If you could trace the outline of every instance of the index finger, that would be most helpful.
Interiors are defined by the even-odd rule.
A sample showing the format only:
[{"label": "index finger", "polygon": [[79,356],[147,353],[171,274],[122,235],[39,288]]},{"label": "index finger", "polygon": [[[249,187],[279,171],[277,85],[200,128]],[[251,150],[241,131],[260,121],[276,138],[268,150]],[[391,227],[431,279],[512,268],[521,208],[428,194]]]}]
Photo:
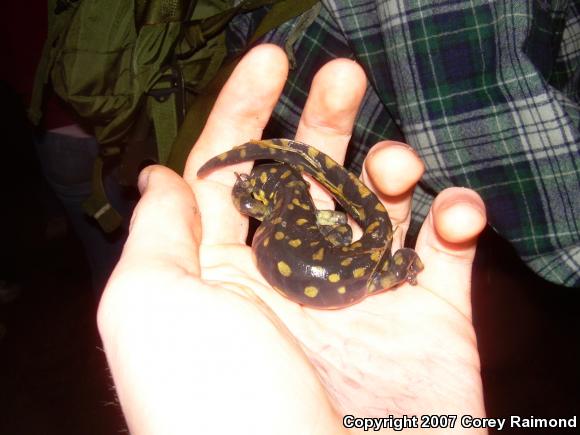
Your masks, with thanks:
[{"label": "index finger", "polygon": [[230,243],[243,243],[246,237],[247,227],[247,219],[236,210],[231,199],[231,188],[235,181],[233,171],[247,172],[251,167],[251,162],[216,170],[201,179],[196,176],[197,169],[211,158],[238,145],[253,139],[260,139],[285,83],[288,71],[288,65],[285,53],[277,46],[265,44],[252,49],[240,62],[223,88],[218,97],[206,124],[187,161],[184,173],[184,177],[194,190],[202,216],[203,244]]}]

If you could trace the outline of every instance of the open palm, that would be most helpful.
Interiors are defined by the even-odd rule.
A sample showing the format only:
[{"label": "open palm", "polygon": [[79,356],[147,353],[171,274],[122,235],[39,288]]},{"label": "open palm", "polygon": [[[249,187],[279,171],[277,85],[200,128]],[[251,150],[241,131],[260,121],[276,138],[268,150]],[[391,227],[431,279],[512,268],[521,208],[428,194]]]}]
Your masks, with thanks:
[{"label": "open palm", "polygon": [[[470,276],[476,237],[485,223],[485,213],[479,196],[466,189],[448,189],[437,198],[419,236],[416,248],[425,264],[417,286],[403,285],[395,290],[376,295],[346,309],[327,311],[305,308],[286,299],[271,288],[257,270],[246,242],[248,220],[234,209],[230,196],[235,172],[248,172],[251,163],[217,170],[202,180],[195,176],[198,167],[213,156],[247,140],[259,138],[285,82],[287,67],[283,52],[272,46],[259,46],[242,60],[218,99],[204,131],[190,155],[183,179],[164,167],[147,168],[139,178],[143,196],[135,212],[124,253],[108,285],[99,309],[99,327],[123,409],[133,433],[250,433],[335,434],[343,432],[342,417],[348,414],[360,417],[484,414],[478,352],[471,322],[470,297]],[[323,67],[315,78],[295,138],[315,146],[339,161],[343,161],[354,120],[366,86],[364,73],[353,61],[336,60]],[[424,170],[417,156],[403,144],[385,142],[377,144],[368,155],[362,177],[387,206],[400,240],[408,225],[412,188]],[[323,190],[314,186],[312,194],[321,208],[328,208],[330,199]]]}]

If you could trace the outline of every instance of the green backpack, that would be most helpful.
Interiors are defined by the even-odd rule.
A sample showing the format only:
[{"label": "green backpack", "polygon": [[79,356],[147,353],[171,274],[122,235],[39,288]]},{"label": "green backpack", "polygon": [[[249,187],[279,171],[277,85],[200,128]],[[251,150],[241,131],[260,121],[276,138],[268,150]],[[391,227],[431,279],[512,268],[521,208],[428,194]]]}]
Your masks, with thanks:
[{"label": "green backpack", "polygon": [[84,204],[85,209],[108,233],[118,227],[122,219],[107,199],[102,181],[103,166],[109,157],[121,155],[120,183],[134,186],[140,168],[147,162],[159,162],[181,172],[191,147],[200,133],[218,93],[240,58],[226,61],[226,27],[236,15],[266,7],[267,12],[250,40],[250,45],[269,31],[286,21],[311,10],[305,17],[311,23],[320,7],[316,0],[49,0],[49,32],[38,69],[29,115],[34,124],[40,122],[43,90],[49,82],[57,94],[73,108],[79,116],[91,126],[101,148],[93,173],[93,194]]}]

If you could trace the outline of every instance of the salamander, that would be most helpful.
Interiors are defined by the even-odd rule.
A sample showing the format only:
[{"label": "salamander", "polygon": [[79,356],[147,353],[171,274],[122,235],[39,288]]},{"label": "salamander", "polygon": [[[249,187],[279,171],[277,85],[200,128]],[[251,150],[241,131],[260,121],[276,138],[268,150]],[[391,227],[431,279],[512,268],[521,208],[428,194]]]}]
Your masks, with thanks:
[{"label": "salamander", "polygon": [[[272,139],[248,142],[212,158],[199,169],[198,176],[203,176],[213,169],[250,160],[268,160],[276,162],[256,165],[250,174],[238,174],[232,192],[233,202],[240,212],[262,221],[252,240],[252,250],[258,269],[272,287],[290,299],[302,305],[322,309],[342,308],[361,301],[368,296],[390,289],[404,282],[416,284],[416,276],[424,267],[414,249],[402,248],[391,254],[393,227],[386,209],[373,192],[359,180],[357,176],[317,149],[306,144],[286,139]],[[361,238],[352,242],[352,231],[346,220],[346,213],[330,210],[316,210],[309,191],[309,183],[302,177],[305,172],[321,184],[359,225],[363,232]]]}]

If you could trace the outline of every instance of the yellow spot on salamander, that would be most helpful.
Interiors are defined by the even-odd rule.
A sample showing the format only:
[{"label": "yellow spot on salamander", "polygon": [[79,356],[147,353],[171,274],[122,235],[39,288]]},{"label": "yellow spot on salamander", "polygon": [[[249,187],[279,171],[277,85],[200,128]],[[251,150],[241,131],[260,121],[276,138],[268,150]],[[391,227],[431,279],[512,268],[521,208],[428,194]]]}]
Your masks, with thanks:
[{"label": "yellow spot on salamander", "polygon": [[271,169],[270,167],[270,173],[275,174],[273,173],[277,173],[277,169],[276,167],[272,167]]},{"label": "yellow spot on salamander", "polygon": [[329,282],[334,283],[338,282],[340,279],[340,275],[337,273],[332,273],[334,274],[330,274],[328,277]]},{"label": "yellow spot on salamander", "polygon": [[266,237],[263,242],[263,246],[266,247],[269,245],[270,238],[268,237]]},{"label": "yellow spot on salamander", "polygon": [[364,210],[365,209],[361,207],[357,207],[357,210],[359,217],[361,220],[365,220],[366,218],[366,214]]},{"label": "yellow spot on salamander", "polygon": [[365,198],[371,194],[371,192],[364,184],[360,183],[358,185],[358,191],[362,198]]},{"label": "yellow spot on salamander", "polygon": [[282,222],[282,217],[278,217],[274,219],[270,222],[274,225],[277,225]]},{"label": "yellow spot on salamander", "polygon": [[299,247],[302,243],[303,242],[299,239],[293,239],[288,242],[289,245],[295,248]]},{"label": "yellow spot on salamander", "polygon": [[285,236],[283,232],[279,231],[277,232],[276,232],[274,236],[276,240],[282,240]]},{"label": "yellow spot on salamander", "polygon": [[329,157],[330,156],[325,156],[325,164],[328,169],[333,168],[335,165],[336,167],[336,162]]},{"label": "yellow spot on salamander", "polygon": [[267,198],[266,199],[266,194],[264,190],[260,189],[258,192],[254,192],[253,195],[255,199],[263,203],[263,204],[268,205],[269,202]]},{"label": "yellow spot on salamander", "polygon": [[339,294],[343,294],[346,293],[346,287],[344,286],[342,286],[338,288],[337,291]]},{"label": "yellow spot on salamander", "polygon": [[226,159],[228,155],[228,153],[223,153],[219,155],[218,154],[217,159],[218,159],[222,161]]},{"label": "yellow spot on salamander", "polygon": [[300,218],[296,220],[296,224],[300,226],[303,225],[308,222],[308,220],[304,218]]},{"label": "yellow spot on salamander", "polygon": [[304,294],[308,297],[313,298],[317,296],[318,292],[319,292],[317,288],[313,286],[306,286],[304,290]]},{"label": "yellow spot on salamander", "polygon": [[352,262],[353,259],[349,257],[350,258],[346,258],[344,259],[339,263],[343,266],[349,266]]},{"label": "yellow spot on salamander", "polygon": [[372,233],[376,228],[380,226],[380,222],[378,221],[374,221],[366,228],[366,232],[368,233]]},{"label": "yellow spot on salamander", "polygon": [[289,210],[293,210],[295,208],[294,204],[288,204],[287,207]]},{"label": "yellow spot on salamander", "polygon": [[247,152],[245,148],[242,148],[240,151],[240,156],[243,160],[246,156]]},{"label": "yellow spot on salamander", "polygon": [[363,276],[364,276],[365,272],[365,268],[364,267],[360,267],[353,270],[353,277],[355,278],[359,278]]},{"label": "yellow spot on salamander", "polygon": [[308,147],[307,153],[310,157],[315,158],[317,155],[318,157],[319,152],[318,150],[312,147]]},{"label": "yellow spot on salamander", "polygon": [[260,175],[260,180],[264,185],[267,181],[268,177],[267,178],[267,174],[266,172],[262,172]]},{"label": "yellow spot on salamander", "polygon": [[381,250],[376,250],[371,253],[370,257],[373,262],[377,262],[381,258],[382,252]]},{"label": "yellow spot on salamander", "polygon": [[282,179],[284,179],[290,176],[292,172],[290,170],[286,170],[280,177]]},{"label": "yellow spot on salamander", "polygon": [[351,249],[351,250],[358,249],[362,247],[362,243],[359,241],[356,242],[350,245]]},{"label": "yellow spot on salamander", "polygon": [[383,204],[379,202],[379,203],[376,204],[375,209],[376,210],[380,212],[386,212],[386,210]]},{"label": "yellow spot on salamander", "polygon": [[278,270],[283,276],[288,277],[291,275],[292,271],[289,265],[283,261],[279,261],[277,264]]},{"label": "yellow spot on salamander", "polygon": [[313,260],[322,261],[324,257],[324,248],[322,247],[312,255],[312,258]]},{"label": "yellow spot on salamander", "polygon": [[318,241],[312,241],[310,244],[311,247],[317,246],[320,242]]},{"label": "yellow spot on salamander", "polygon": [[398,254],[395,254],[393,258],[394,261],[397,266],[398,266],[402,265],[404,260],[402,255]]},{"label": "yellow spot on salamander", "polygon": [[300,207],[305,210],[310,210],[310,206],[306,204],[302,204],[298,198],[293,198],[292,200],[292,204],[293,204]]}]

